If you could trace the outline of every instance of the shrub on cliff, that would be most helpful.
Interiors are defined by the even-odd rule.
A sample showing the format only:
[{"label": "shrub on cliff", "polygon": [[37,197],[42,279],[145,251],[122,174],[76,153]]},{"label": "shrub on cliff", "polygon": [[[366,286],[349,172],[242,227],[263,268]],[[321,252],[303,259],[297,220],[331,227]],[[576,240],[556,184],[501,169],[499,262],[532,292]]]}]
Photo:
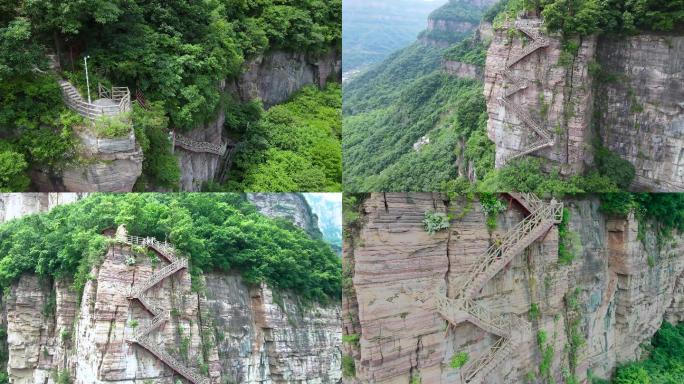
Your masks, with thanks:
[{"label": "shrub on cliff", "polygon": [[75,278],[75,288],[80,289],[90,277],[91,266],[101,262],[108,243],[100,231],[125,223],[131,235],[152,236],[162,240],[168,238],[181,253],[190,257],[192,275],[196,277],[203,272],[238,270],[248,284],[267,282],[275,288],[292,290],[308,300],[338,300],[341,294],[341,261],[322,240],[314,240],[303,231],[287,221],[270,219],[262,215],[239,194],[225,194],[189,193],[185,194],[96,194],[77,203],[57,207],[48,213],[29,216],[0,225],[0,287],[6,289],[24,273],[33,273],[44,277]]},{"label": "shrub on cliff", "polygon": [[5,192],[18,192],[25,191],[28,187],[30,181],[25,174],[28,165],[23,155],[15,151],[12,145],[4,141],[0,141],[0,191]]}]

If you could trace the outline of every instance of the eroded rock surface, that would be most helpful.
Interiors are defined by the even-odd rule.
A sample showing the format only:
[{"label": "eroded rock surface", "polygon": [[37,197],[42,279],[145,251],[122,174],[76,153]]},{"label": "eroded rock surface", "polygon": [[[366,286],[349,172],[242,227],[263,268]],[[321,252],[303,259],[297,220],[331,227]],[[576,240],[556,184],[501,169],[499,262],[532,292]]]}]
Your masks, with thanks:
[{"label": "eroded rock surface", "polygon": [[619,40],[600,39],[598,53],[598,62],[608,78],[599,84],[596,104],[599,112],[598,121],[603,141],[607,147],[632,163],[636,169],[634,189],[657,191],[680,191],[684,189],[684,36],[658,35],[639,35]]},{"label": "eroded rock surface", "polygon": [[[556,382],[564,382],[563,372],[574,373],[579,380],[585,380],[588,368],[598,377],[608,377],[619,362],[639,358],[642,352],[640,344],[650,339],[664,319],[675,320],[684,318],[682,237],[658,247],[655,233],[647,228],[641,241],[637,221],[632,217],[622,219],[607,217],[598,211],[598,200],[589,199],[564,201],[570,212],[571,240],[576,257],[569,265],[559,262],[557,228],[553,228],[531,245],[488,282],[476,297],[477,301],[495,313],[520,315],[532,322],[532,335],[487,377],[487,383],[525,382],[531,373],[538,376],[542,353],[536,342],[538,331],[544,330],[554,351],[550,361],[550,371]],[[353,240],[346,240],[353,248],[345,250],[345,260],[352,268],[353,286],[344,290],[344,334],[360,334],[360,348],[345,347],[345,353],[355,358],[357,378],[348,382],[379,383],[408,382],[410,377],[417,376],[429,383],[462,383],[458,370],[449,367],[451,359],[457,352],[467,352],[472,360],[481,357],[498,338],[467,321],[450,327],[435,309],[416,300],[414,292],[429,292],[444,282],[452,295],[476,258],[524,217],[524,210],[513,201],[499,217],[496,228],[490,232],[486,225],[486,217],[479,203],[462,200],[446,204],[444,196],[437,194],[374,193],[363,203],[361,224]],[[422,221],[426,211],[450,213],[456,218],[449,229],[431,236],[424,230]],[[574,353],[570,351],[570,330],[577,331],[586,342]],[[571,356],[577,363],[570,366]]]},{"label": "eroded rock surface", "polygon": [[[203,276],[207,294],[192,292],[189,273],[182,269],[145,292],[145,297],[152,305],[170,313],[170,320],[151,334],[153,342],[184,363],[211,378],[211,383],[301,383],[312,384],[335,383],[340,380],[341,319],[339,305],[324,307],[314,304],[305,307],[288,295],[276,296],[267,286],[251,287],[245,284],[238,274],[210,274]],[[87,282],[80,301],[69,282],[60,281],[53,284],[42,282],[35,276],[26,275],[14,286],[6,301],[9,358],[8,369],[11,382],[21,384],[38,383],[55,384],[55,372],[69,375],[76,384],[111,383],[136,384],[147,382],[175,384],[179,377],[174,371],[145,349],[129,341],[136,330],[148,324],[153,316],[138,302],[127,297],[128,288],[163,267],[163,262],[144,255],[137,255],[135,264],[126,261],[132,257],[131,246],[112,244],[102,265],[90,271],[93,279]]]}]

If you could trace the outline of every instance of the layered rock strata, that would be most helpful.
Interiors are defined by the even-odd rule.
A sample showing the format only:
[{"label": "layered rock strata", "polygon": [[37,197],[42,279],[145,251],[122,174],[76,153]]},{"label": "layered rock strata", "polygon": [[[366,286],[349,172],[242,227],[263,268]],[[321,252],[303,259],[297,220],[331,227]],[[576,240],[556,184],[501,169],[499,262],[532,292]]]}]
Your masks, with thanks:
[{"label": "layered rock strata", "polygon": [[[206,294],[192,292],[189,273],[182,269],[145,292],[147,302],[170,314],[169,321],[151,335],[152,341],[169,354],[210,378],[212,383],[236,382],[245,383],[334,383],[340,380],[340,307],[335,305],[324,307],[315,304],[304,308],[296,299],[288,295],[276,295],[267,286],[251,287],[246,285],[238,274],[208,274],[203,277]],[[112,245],[102,264],[91,271],[92,280],[88,281],[80,298],[68,282],[60,281],[53,284],[42,282],[35,276],[25,275],[14,285],[6,303],[9,357],[8,372],[13,383],[55,383],[58,374],[70,376],[74,383],[132,383],[150,382],[175,384],[180,376],[145,349],[128,342],[138,327],[144,327],[153,316],[138,303],[125,296],[132,285],[162,267],[159,260],[134,252],[128,245]]]},{"label": "layered rock strata", "polygon": [[660,35],[649,34],[614,40],[606,38],[600,39],[597,58],[603,75],[599,81],[596,103],[598,124],[603,141],[607,147],[635,166],[637,176],[632,189],[656,191],[680,191],[684,189],[684,36]]},{"label": "layered rock strata", "polygon": [[[574,261],[567,263],[558,259],[558,230],[553,228],[517,256],[477,293],[476,300],[490,311],[504,315],[519,315],[532,322],[532,336],[522,342],[513,354],[498,364],[486,378],[487,383],[525,382],[529,377],[539,377],[543,349],[553,348],[548,363],[550,376],[558,383],[573,375],[583,381],[589,372],[598,377],[608,377],[619,362],[639,358],[644,351],[639,346],[651,338],[663,320],[684,319],[682,289],[684,258],[680,257],[684,246],[679,236],[675,242],[658,244],[656,233],[646,227],[639,236],[639,224],[633,217],[623,218],[606,217],[598,211],[598,201],[588,198],[564,202],[570,213],[570,235],[563,240],[575,255]],[[408,382],[411,377],[420,377],[423,382],[463,382],[459,370],[450,367],[451,359],[460,352],[466,352],[471,360],[480,358],[498,340],[496,336],[469,322],[450,326],[436,310],[417,300],[415,292],[432,292],[443,283],[452,296],[476,259],[525,216],[525,208],[510,200],[507,211],[498,217],[496,229],[487,230],[486,216],[478,202],[462,200],[447,203],[445,196],[437,194],[373,194],[362,204],[360,225],[352,241],[353,249],[345,251],[345,262],[351,269],[345,276],[352,277],[353,286],[344,289],[344,333],[360,335],[358,350],[347,344],[344,352],[355,359],[356,377],[348,382],[379,383]],[[456,218],[449,229],[431,236],[425,232],[422,221],[427,211],[451,214]],[[548,338],[541,347],[536,343],[541,330]],[[578,334],[584,342],[573,341],[572,334]]]}]

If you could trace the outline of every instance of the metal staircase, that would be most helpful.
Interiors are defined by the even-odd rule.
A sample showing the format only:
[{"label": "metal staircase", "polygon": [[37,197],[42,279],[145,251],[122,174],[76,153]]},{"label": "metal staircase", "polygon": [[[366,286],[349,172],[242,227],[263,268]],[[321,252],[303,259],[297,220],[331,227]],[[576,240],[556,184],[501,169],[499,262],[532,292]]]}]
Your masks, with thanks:
[{"label": "metal staircase", "polygon": [[538,50],[550,46],[550,40],[542,35],[539,29],[541,26],[541,21],[537,19],[521,19],[515,21],[515,28],[519,30],[529,37],[533,42],[507,60],[506,65],[506,69],[499,74],[504,81],[504,91],[503,96],[498,100],[504,108],[512,111],[524,125],[532,129],[540,138],[526,145],[520,152],[502,159],[504,164],[512,160],[537,151],[544,148],[553,146],[555,142],[551,133],[550,133],[537,122],[531,116],[525,109],[508,99],[512,95],[528,87],[528,82],[524,79],[516,78],[511,71],[511,67],[529,55]]},{"label": "metal staircase", "polygon": [[439,288],[434,296],[439,314],[453,326],[467,321],[488,332],[501,337],[483,356],[467,362],[460,370],[463,382],[476,384],[485,382],[485,378],[498,366],[523,342],[531,337],[531,323],[515,315],[506,315],[496,314],[473,300],[474,297],[484,285],[506,266],[512,259],[544,234],[554,225],[561,223],[563,204],[553,200],[549,203],[545,203],[532,194],[518,193],[510,193],[509,196],[520,203],[530,214],[487,249],[467,274],[455,299],[446,296],[446,287]]},{"label": "metal staircase", "polygon": [[170,319],[169,313],[160,309],[152,304],[144,295],[146,291],[168,277],[183,269],[188,267],[187,259],[177,257],[175,249],[168,242],[162,242],[150,237],[144,237],[130,236],[120,229],[117,233],[116,238],[123,243],[145,247],[153,250],[170,263],[143,280],[132,286],[128,294],[129,300],[138,300],[143,307],[153,315],[152,321],[136,330],[134,336],[127,341],[137,344],[147,350],[179,374],[192,383],[197,384],[210,384],[210,380],[193,369],[188,367],[181,361],[172,356],[156,344],[148,335],[162,326]]}]

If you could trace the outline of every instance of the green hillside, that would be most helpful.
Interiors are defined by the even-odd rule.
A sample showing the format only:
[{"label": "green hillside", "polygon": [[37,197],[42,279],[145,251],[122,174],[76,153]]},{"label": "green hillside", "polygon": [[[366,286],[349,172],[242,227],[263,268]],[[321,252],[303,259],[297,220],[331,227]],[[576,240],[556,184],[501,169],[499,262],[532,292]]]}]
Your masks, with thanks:
[{"label": "green hillside", "polygon": [[[351,191],[396,190],[438,190],[443,183],[457,178],[456,159],[457,143],[464,141],[469,149],[465,152],[477,161],[482,176],[493,166],[493,144],[487,141],[484,130],[486,122],[485,107],[481,81],[459,79],[444,73],[439,68],[444,49],[424,46],[417,43],[396,53],[380,65],[356,79],[345,87],[343,106],[344,123],[343,148],[345,165],[344,172],[345,189]],[[430,143],[416,152],[412,146],[424,135],[429,135]]]}]

